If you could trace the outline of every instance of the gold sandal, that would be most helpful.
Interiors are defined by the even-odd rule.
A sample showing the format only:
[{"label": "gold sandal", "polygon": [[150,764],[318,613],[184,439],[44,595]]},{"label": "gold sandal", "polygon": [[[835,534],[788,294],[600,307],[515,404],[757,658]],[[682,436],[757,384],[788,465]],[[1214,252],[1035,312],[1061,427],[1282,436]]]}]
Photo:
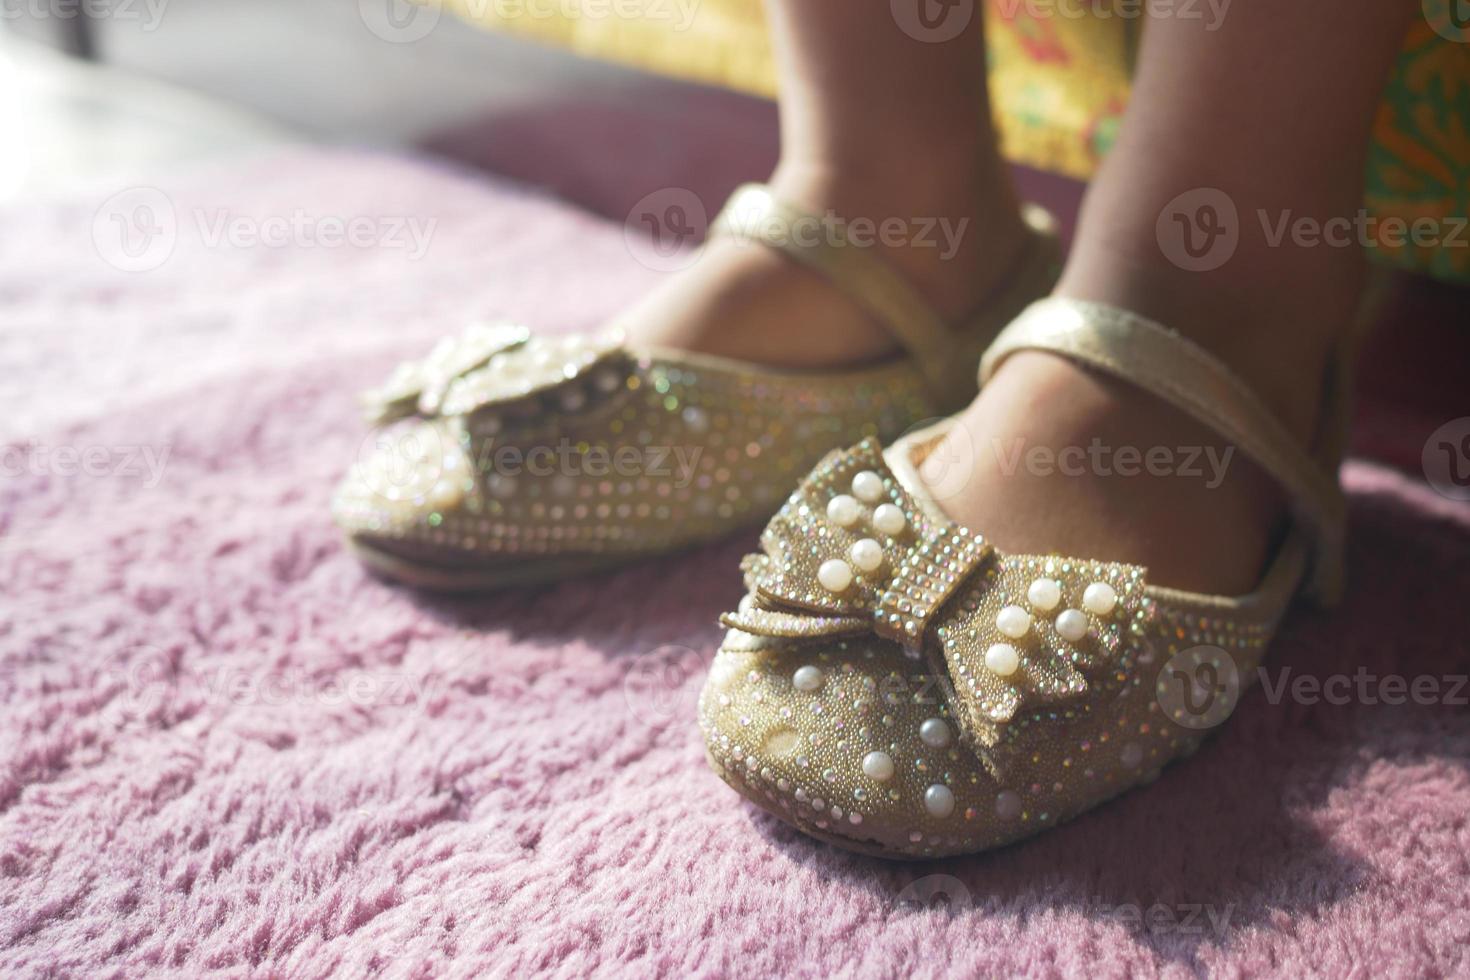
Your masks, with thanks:
[{"label": "gold sandal", "polygon": [[424,360],[403,365],[368,401],[375,432],[333,498],[333,515],[365,564],[394,578],[428,589],[469,590],[546,582],[706,542],[772,514],[794,481],[829,450],[867,436],[890,440],[919,421],[957,409],[975,395],[974,364],[1005,322],[1050,288],[1060,266],[1054,224],[1044,210],[1027,208],[1030,245],[1001,293],[973,322],[951,330],[886,262],[839,239],[811,243],[793,232],[800,222],[819,221],[752,184],[733,195],[712,233],[747,235],[824,275],[890,329],[907,354],[873,367],[817,372],[784,371],[722,358],[675,351],[631,349],[617,336],[536,337],[520,326],[480,325],[442,343]]},{"label": "gold sandal", "polygon": [[1280,481],[1292,502],[1293,528],[1254,593],[1236,599],[1151,586],[1142,567],[1056,556],[1007,555],[947,517],[923,489],[916,470],[953,421],[913,434],[883,453],[874,439],[826,457],[762,533],[762,552],[743,563],[750,595],[722,621],[730,628],[701,696],[699,713],[711,766],[737,792],[802,831],[852,850],[891,858],[936,857],[984,850],[1036,834],[1156,776],[1165,763],[1191,752],[1230,713],[1300,584],[1318,601],[1333,602],[1340,588],[1345,506],[1336,478],[1346,423],[1348,353],[1338,358],[1325,392],[1324,434],[1309,457],[1243,383],[1199,347],[1159,325],[1114,308],[1049,298],[1034,305],[1003,332],[982,362],[983,382],[1010,353],[1025,349],[1051,351],[1141,386],[1218,431]]}]

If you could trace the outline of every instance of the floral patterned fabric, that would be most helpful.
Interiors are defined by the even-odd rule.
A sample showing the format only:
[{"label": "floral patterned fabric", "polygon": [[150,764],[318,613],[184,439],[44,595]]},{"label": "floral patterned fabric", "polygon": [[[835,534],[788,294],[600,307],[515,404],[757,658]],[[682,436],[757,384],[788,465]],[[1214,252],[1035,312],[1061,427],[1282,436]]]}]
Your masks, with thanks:
[{"label": "floral patterned fabric", "polygon": [[[1464,0],[1423,0],[1424,17],[1415,20],[1378,112],[1368,166],[1365,228],[1378,259],[1446,279],[1470,282],[1470,142],[1470,27],[1454,6]],[[1016,162],[1081,179],[1089,177],[1114,140],[1128,96],[1137,21],[1094,17],[1034,17],[1019,0],[985,0],[991,89],[1006,155]],[[575,51],[661,73],[773,97],[775,77],[760,0],[540,0],[492,5],[476,0],[445,0],[446,6],[481,24],[565,46]],[[1413,222],[1434,221],[1433,235],[1413,235]]]}]

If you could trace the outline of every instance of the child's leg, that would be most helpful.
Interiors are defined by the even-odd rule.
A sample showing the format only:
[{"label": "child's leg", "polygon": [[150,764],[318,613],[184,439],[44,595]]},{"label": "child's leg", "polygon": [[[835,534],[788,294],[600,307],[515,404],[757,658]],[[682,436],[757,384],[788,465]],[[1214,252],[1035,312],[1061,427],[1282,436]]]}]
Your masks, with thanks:
[{"label": "child's leg", "polygon": [[[1058,292],[1065,296],[1113,303],[1162,321],[1199,341],[1235,368],[1269,403],[1305,445],[1313,428],[1326,349],[1351,319],[1360,292],[1363,258],[1359,248],[1271,244],[1257,212],[1263,210],[1272,233],[1281,219],[1352,217],[1360,206],[1365,152],[1374,107],[1416,5],[1409,0],[1292,0],[1233,4],[1217,31],[1196,20],[1160,19],[1149,22],[1133,97],[1120,141],[1088,194],[1076,243]],[[1095,436],[1107,447],[1201,447],[1220,456],[1229,448],[1209,431],[1128,385],[1100,377],[1050,355],[1031,353],[1010,358],[963,417],[968,440],[957,439],[950,452],[976,450],[974,477],[946,504],[953,517],[992,536],[1001,548],[1117,558],[1151,567],[1153,582],[1214,592],[1246,592],[1256,583],[1282,512],[1277,489],[1254,465],[1235,457],[1217,487],[1210,475],[1119,478],[1088,468],[1082,477],[1038,476],[1023,464],[1008,477],[998,452],[1016,445],[1088,446]],[[1198,188],[1222,190],[1238,212],[1239,243],[1234,255],[1213,271],[1187,271],[1172,261],[1158,234],[1174,198]]]},{"label": "child's leg", "polygon": [[[1304,439],[1316,407],[1316,391],[1305,389],[1298,365],[1315,362],[1355,310],[1364,264],[1361,248],[1294,244],[1291,235],[1272,242],[1282,220],[1352,218],[1361,207],[1370,125],[1380,96],[1417,4],[1409,0],[1288,0],[1232,4],[1214,32],[1199,20],[1164,18],[1149,22],[1135,89],[1120,140],[1088,194],[1074,249],[1059,290],[1062,295],[1111,302],[1170,323],[1240,367]],[[1239,243],[1233,255],[1215,270],[1190,272],[1171,262],[1159,246],[1157,220],[1174,199],[1202,187],[1227,194],[1238,212]],[[1182,208],[1188,221],[1204,197],[1197,195]]]},{"label": "child's leg", "polygon": [[[821,215],[829,209],[846,218],[946,219],[965,230],[953,255],[942,247],[879,248],[942,313],[957,318],[981,306],[1010,266],[1022,236],[1018,211],[986,109],[982,18],[977,10],[960,36],[939,43],[911,36],[897,23],[888,3],[853,3],[849,0],[769,0],[768,12],[778,65],[782,142],[780,162],[772,181],[780,194]],[[638,340],[735,356],[775,365],[822,367],[870,360],[896,350],[888,334],[821,279],[762,248],[716,243],[694,264],[642,303],[631,318]]]}]

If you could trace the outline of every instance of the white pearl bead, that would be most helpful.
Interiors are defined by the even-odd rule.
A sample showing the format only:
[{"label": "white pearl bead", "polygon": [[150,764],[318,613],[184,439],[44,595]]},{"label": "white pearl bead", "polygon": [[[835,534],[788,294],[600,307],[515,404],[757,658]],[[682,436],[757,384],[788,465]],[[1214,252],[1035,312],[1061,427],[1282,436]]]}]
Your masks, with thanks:
[{"label": "white pearl bead", "polygon": [[1117,594],[1113,587],[1103,582],[1094,582],[1085,588],[1082,604],[1085,610],[1100,616],[1106,616],[1112,612],[1117,602]]},{"label": "white pearl bead", "polygon": [[797,669],[793,675],[793,686],[798,690],[809,693],[818,690],[822,685],[824,678],[821,669],[810,664]]},{"label": "white pearl bead", "polygon": [[872,521],[874,528],[885,535],[893,536],[902,532],[906,526],[906,518],[901,509],[892,504],[882,504],[875,509]]},{"label": "white pearl bead", "polygon": [[1048,612],[1056,608],[1061,599],[1061,587],[1054,579],[1040,578],[1032,582],[1028,589],[1027,598],[1032,607],[1040,611]]},{"label": "white pearl bead", "polygon": [[878,750],[865,755],[862,761],[862,769],[865,775],[879,781],[886,781],[894,775],[895,767],[892,757],[885,753]]},{"label": "white pearl bead", "polygon": [[1067,609],[1057,616],[1055,623],[1056,630],[1064,639],[1070,642],[1078,642],[1086,636],[1089,624],[1086,615],[1081,611],[1074,609]]},{"label": "white pearl bead", "polygon": [[1029,630],[1032,622],[1031,617],[1025,610],[1018,606],[1010,605],[1001,609],[995,619],[997,629],[1006,636],[1013,639],[1018,639],[1024,636]]},{"label": "white pearl bead", "polygon": [[945,748],[951,743],[952,734],[948,725],[942,718],[927,718],[920,726],[919,734],[922,741],[927,745],[934,748]]},{"label": "white pearl bead", "polygon": [[1005,677],[1014,674],[1019,666],[1019,655],[1016,649],[1009,644],[1002,643],[993,645],[988,649],[985,655],[985,664],[988,669],[999,676]]},{"label": "white pearl bead", "polygon": [[877,473],[870,471],[862,471],[855,475],[852,484],[852,489],[857,498],[867,503],[874,503],[883,498],[885,491],[882,479]]},{"label": "white pearl bead", "polygon": [[955,808],[955,801],[953,793],[948,786],[941,784],[933,784],[926,789],[924,797],[924,805],[928,812],[936,818],[944,818],[949,816]]},{"label": "white pearl bead", "polygon": [[865,538],[856,542],[850,550],[850,557],[854,566],[859,570],[866,573],[870,573],[877,570],[883,562],[883,553],[881,545],[875,540],[870,538]]},{"label": "white pearl bead", "polygon": [[1137,743],[1127,743],[1122,750],[1120,761],[1127,768],[1131,769],[1138,768],[1142,763],[1144,756],[1144,751],[1141,745]]},{"label": "white pearl bead", "polygon": [[849,527],[856,523],[861,516],[861,506],[855,498],[849,495],[843,494],[832,498],[827,507],[827,516],[835,523],[843,527]]},{"label": "white pearl bead", "polygon": [[848,589],[853,580],[853,573],[851,567],[844,561],[840,559],[830,559],[822,563],[818,570],[818,580],[824,589],[833,593],[840,593]]}]

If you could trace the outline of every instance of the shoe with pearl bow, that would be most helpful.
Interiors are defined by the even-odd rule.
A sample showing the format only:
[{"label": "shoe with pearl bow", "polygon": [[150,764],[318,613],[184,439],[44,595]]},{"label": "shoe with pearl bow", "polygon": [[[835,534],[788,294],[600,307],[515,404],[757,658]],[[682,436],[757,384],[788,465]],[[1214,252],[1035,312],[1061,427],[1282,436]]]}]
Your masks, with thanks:
[{"label": "shoe with pearl bow", "polygon": [[1016,350],[1047,350],[1137,384],[1220,432],[1280,482],[1292,503],[1292,529],[1252,594],[1230,597],[1191,593],[1150,584],[1144,568],[1098,560],[1000,553],[985,537],[948,519],[919,474],[953,421],[912,434],[883,452],[874,439],[829,455],[801,484],[761,535],[762,551],[743,562],[748,595],[722,622],[729,628],[700,699],[699,714],[711,766],[737,792],[805,833],[853,850],[890,858],[941,857],[998,847],[1057,825],[1158,774],[1163,765],[1190,752],[1230,714],[1297,592],[1331,603],[1339,592],[1345,506],[1336,479],[1346,417],[1349,352],[1337,358],[1326,387],[1323,437],[1306,453],[1242,382],[1204,351],[1165,327],[1115,308],[1050,298],[1032,306],[1001,334],[982,362],[982,381]]},{"label": "shoe with pearl bow", "polygon": [[[794,481],[829,450],[869,436],[890,440],[917,423],[959,408],[976,393],[973,367],[1005,322],[1052,286],[1060,264],[1053,220],[1040,209],[1027,209],[1028,246],[999,293],[971,322],[950,326],[882,258],[842,239],[841,225],[808,215],[754,184],[735,193],[711,233],[746,236],[825,276],[893,334],[905,353],[873,366],[829,371],[787,371],[686,351],[634,349],[615,330],[604,336],[538,337],[515,325],[479,325],[441,343],[426,359],[401,366],[367,401],[374,431],[334,497],[333,513],[360,559],[380,573],[419,587],[463,591],[543,583],[697,545],[770,516]],[[802,226],[829,228],[829,236],[796,234]]]}]

